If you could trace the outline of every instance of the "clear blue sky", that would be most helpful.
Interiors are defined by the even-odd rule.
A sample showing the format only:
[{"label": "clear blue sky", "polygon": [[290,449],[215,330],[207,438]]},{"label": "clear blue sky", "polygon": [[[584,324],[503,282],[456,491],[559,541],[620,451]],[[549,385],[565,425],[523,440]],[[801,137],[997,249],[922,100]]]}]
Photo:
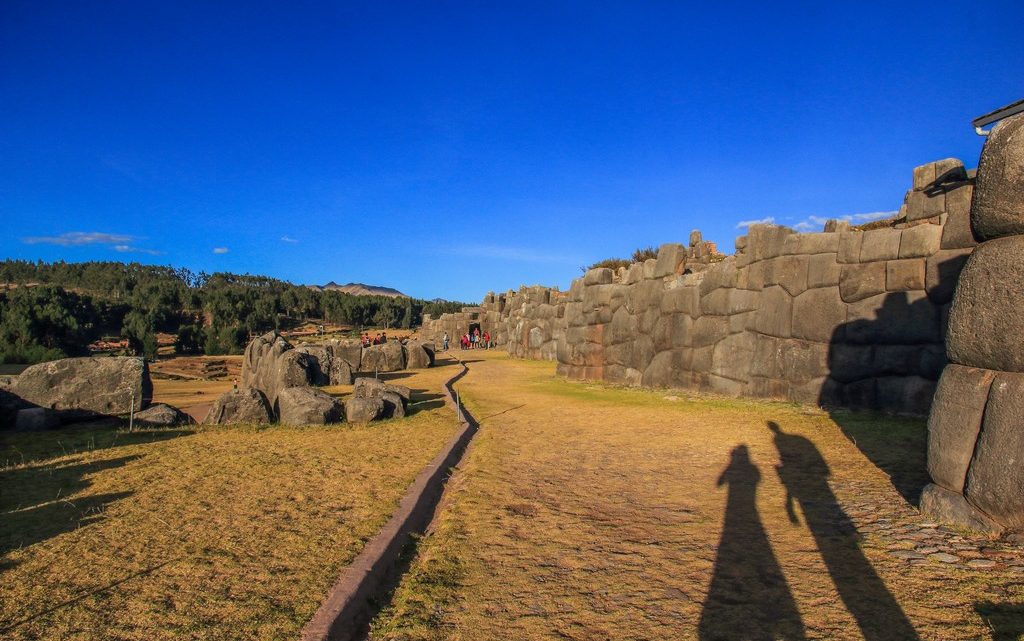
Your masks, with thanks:
[{"label": "clear blue sky", "polygon": [[415,296],[478,300],[485,292],[534,283],[567,286],[582,265],[653,243],[684,242],[693,227],[730,252],[739,222],[772,217],[777,223],[814,225],[818,218],[898,209],[914,165],[953,155],[975,167],[981,144],[969,119],[1024,96],[1024,2],[751,3],[531,2],[243,2],[48,2],[3,0],[0,12],[0,256],[52,260],[116,259],[270,275],[300,283],[357,281],[392,286]]}]

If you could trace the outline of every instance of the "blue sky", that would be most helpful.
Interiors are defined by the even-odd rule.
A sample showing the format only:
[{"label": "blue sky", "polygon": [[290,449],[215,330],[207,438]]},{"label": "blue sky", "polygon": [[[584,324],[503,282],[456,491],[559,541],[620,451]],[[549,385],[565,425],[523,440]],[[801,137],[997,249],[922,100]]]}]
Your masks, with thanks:
[{"label": "blue sky", "polygon": [[278,2],[4,2],[0,8],[0,256],[49,260],[116,259],[270,275],[300,283],[357,281],[392,286],[415,296],[478,300],[486,292],[536,283],[567,286],[583,264],[665,242],[684,242],[693,227],[730,252],[741,222],[772,218],[778,223],[814,225],[821,218],[898,209],[915,165],[952,155],[975,167],[982,142],[968,123],[976,116],[1024,96],[1024,2],[951,3],[798,3],[478,2]]}]

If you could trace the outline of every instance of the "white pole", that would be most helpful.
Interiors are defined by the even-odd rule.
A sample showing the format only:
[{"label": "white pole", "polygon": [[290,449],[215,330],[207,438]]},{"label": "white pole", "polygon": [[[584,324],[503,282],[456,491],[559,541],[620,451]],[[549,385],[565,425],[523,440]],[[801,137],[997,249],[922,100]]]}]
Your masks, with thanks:
[{"label": "white pole", "polygon": [[129,432],[133,431],[134,407],[134,389],[131,393],[130,408],[130,417]]}]

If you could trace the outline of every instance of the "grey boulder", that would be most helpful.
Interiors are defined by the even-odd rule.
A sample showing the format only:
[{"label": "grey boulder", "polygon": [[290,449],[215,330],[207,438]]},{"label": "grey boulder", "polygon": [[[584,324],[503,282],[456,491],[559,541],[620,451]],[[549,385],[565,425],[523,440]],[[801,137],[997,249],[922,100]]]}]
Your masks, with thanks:
[{"label": "grey boulder", "polygon": [[971,225],[976,239],[983,241],[1013,235],[1024,234],[1024,114],[1004,120],[993,129],[987,137],[979,162],[971,212]]},{"label": "grey boulder", "polygon": [[147,364],[139,357],[84,357],[63,359],[37,364],[26,369],[14,382],[10,391],[30,404],[54,410],[60,413],[62,421],[99,415],[127,415],[133,410],[140,410],[148,405],[152,396],[152,385]]},{"label": "grey boulder", "polygon": [[219,397],[204,420],[204,424],[218,424],[251,423],[263,424],[272,422],[272,415],[266,397],[256,388],[231,389]]},{"label": "grey boulder", "polygon": [[288,425],[327,424],[341,422],[344,417],[344,409],[341,403],[328,394],[318,389],[307,387],[292,387],[281,390],[278,396],[276,408],[279,422]]},{"label": "grey boulder", "polygon": [[162,403],[157,403],[142,411],[135,413],[133,420],[136,426],[151,427],[159,427],[185,425],[195,424],[195,420],[191,416],[175,407]]},{"label": "grey boulder", "polygon": [[384,415],[384,400],[379,397],[364,397],[362,398],[351,398],[346,401],[344,405],[346,420],[351,423],[364,423],[376,420]]}]

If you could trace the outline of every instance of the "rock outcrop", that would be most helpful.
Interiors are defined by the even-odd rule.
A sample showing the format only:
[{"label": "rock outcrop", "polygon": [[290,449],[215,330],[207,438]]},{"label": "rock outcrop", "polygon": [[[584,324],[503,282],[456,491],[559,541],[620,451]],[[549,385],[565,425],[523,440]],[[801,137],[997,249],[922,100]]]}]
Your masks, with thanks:
[{"label": "rock outcrop", "polygon": [[982,242],[968,258],[959,279],[949,316],[946,346],[951,363],[943,370],[931,409],[928,427],[928,470],[934,484],[926,488],[921,503],[922,511],[940,519],[975,529],[997,532],[1003,528],[1024,528],[1024,374],[1024,159],[1024,115],[1002,121],[990,133],[983,150],[977,176],[977,188],[971,208],[970,221],[973,236]]},{"label": "rock outcrop", "polygon": [[99,416],[123,416],[146,407],[152,399],[152,385],[147,364],[142,358],[126,357],[85,357],[62,359],[30,366],[14,379],[9,391],[28,404],[56,411],[62,421],[74,420]]},{"label": "rock outcrop", "polygon": [[400,418],[406,415],[411,396],[411,389],[405,386],[390,384],[371,377],[361,377],[356,380],[353,395],[355,399],[372,398],[380,398],[384,404],[380,417],[387,418]]},{"label": "rock outcrop", "polygon": [[194,419],[189,415],[179,409],[164,403],[158,403],[152,405],[146,409],[139,412],[134,415],[134,422],[136,426],[145,427],[164,427],[186,425],[190,425],[195,423]]},{"label": "rock outcrop", "polygon": [[272,422],[273,418],[270,406],[266,398],[262,392],[253,388],[242,388],[230,390],[217,399],[203,422],[207,424],[221,424],[250,423],[263,424]]},{"label": "rock outcrop", "polygon": [[314,424],[321,425],[341,422],[344,418],[344,410],[343,405],[328,394],[320,390],[309,387],[291,387],[283,390],[279,393],[275,409],[279,422],[286,425],[301,425]]},{"label": "rock outcrop", "polygon": [[363,349],[361,360],[360,371],[367,372],[391,372],[403,370],[406,366],[405,359],[405,351],[401,343],[395,339],[383,344],[371,346]]}]

